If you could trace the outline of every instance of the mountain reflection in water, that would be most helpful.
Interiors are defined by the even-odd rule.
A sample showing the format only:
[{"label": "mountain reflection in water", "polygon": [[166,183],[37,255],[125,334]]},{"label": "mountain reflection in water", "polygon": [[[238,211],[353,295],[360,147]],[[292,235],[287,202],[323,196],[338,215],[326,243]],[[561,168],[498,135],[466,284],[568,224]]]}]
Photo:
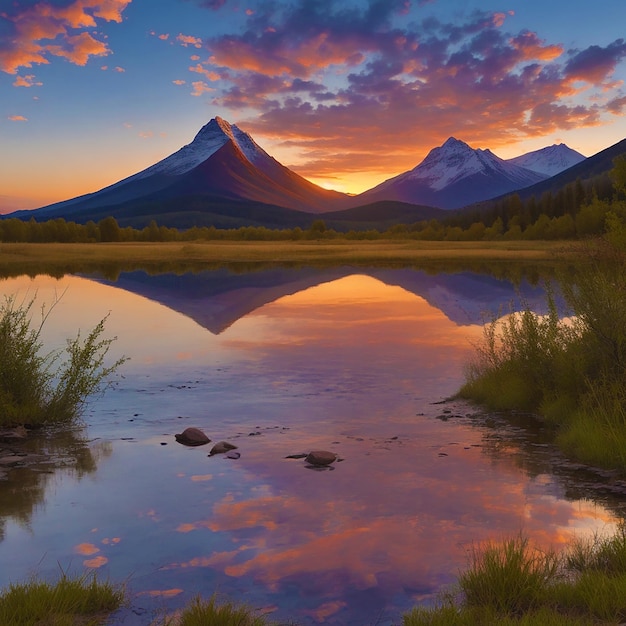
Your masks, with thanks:
[{"label": "mountain reflection in water", "polygon": [[[0,498],[0,518],[5,520],[5,538],[0,543],[0,560],[16,564],[0,574],[0,584],[25,578],[34,568],[51,577],[61,566],[96,568],[116,581],[129,578],[133,606],[118,613],[119,623],[149,625],[158,608],[178,608],[199,592],[207,597],[215,591],[271,613],[271,619],[308,624],[399,624],[401,613],[418,602],[430,602],[464,565],[471,545],[524,531],[543,545],[561,545],[573,535],[613,527],[620,502],[606,498],[604,507],[593,500],[593,490],[579,489],[575,500],[565,497],[572,477],[554,473],[550,454],[501,425],[496,432],[474,416],[477,410],[460,402],[434,404],[456,392],[483,318],[504,308],[519,294],[529,303],[542,303],[541,289],[472,274],[430,275],[414,270],[339,270],[272,270],[239,276],[225,271],[183,276],[131,273],[112,284],[75,277],[6,280],[0,283],[2,293],[36,292],[43,302],[66,289],[44,338],[59,345],[79,327],[89,328],[110,311],[106,332],[119,336],[113,351],[131,356],[114,388],[93,402],[85,418],[88,439],[111,446],[87,478],[57,471],[25,524],[16,524]],[[209,449],[180,447],[173,438],[187,426],[201,427],[214,441],[227,440],[237,445],[242,458],[207,457]],[[327,471],[309,471],[303,461],[284,457],[313,449],[333,450],[343,459]]]}]

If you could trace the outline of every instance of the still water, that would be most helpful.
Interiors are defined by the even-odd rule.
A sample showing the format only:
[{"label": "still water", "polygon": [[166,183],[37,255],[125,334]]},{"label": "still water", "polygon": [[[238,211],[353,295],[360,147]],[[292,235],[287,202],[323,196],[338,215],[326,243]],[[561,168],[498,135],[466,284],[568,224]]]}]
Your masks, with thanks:
[{"label": "still water", "polygon": [[[240,275],[223,270],[195,274],[150,276],[140,271],[123,274],[115,282],[80,276],[5,279],[0,282],[0,293],[47,303],[61,297],[44,329],[46,347],[58,347],[79,328],[86,332],[107,314],[107,334],[117,337],[110,355],[131,357],[104,396],[92,399],[84,415],[84,428],[44,443],[54,462],[12,471],[0,484],[0,586],[24,580],[31,574],[54,579],[60,571],[97,570],[114,581],[127,581],[133,603],[113,617],[111,624],[149,625],[162,612],[174,612],[198,594],[242,600],[278,621],[302,624],[400,624],[402,613],[417,603],[430,604],[464,565],[471,546],[524,532],[543,545],[559,546],[575,535],[613,529],[622,503],[556,468],[556,453],[534,433],[476,418],[477,409],[459,401],[440,403],[457,390],[485,318],[508,308],[518,293],[539,311],[543,301],[540,288],[470,273],[429,275],[416,270],[336,270],[274,269]],[[236,443],[241,458],[208,457],[209,447],[188,448],[176,443],[174,435],[191,426],[203,429],[212,440]],[[333,450],[342,459],[325,472],[308,469],[303,460],[284,458],[315,449]]]}]

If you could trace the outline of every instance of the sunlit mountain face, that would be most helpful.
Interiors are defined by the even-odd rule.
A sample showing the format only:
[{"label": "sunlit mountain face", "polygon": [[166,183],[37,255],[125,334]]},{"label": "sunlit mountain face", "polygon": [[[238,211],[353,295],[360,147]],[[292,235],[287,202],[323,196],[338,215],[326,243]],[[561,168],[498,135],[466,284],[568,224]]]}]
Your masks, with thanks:
[{"label": "sunlit mountain face", "polygon": [[30,212],[16,212],[15,216],[42,219],[60,217],[84,222],[112,215],[125,225],[144,226],[153,219],[162,224],[181,228],[210,225],[225,228],[247,225],[263,225],[274,228],[298,226],[308,228],[314,216],[325,216],[341,230],[355,227],[384,229],[396,223],[408,223],[442,216],[443,210],[454,209],[528,187],[545,180],[581,161],[584,157],[563,144],[550,147],[507,160],[499,158],[489,150],[475,149],[452,136],[441,146],[432,149],[424,160],[411,170],[396,176],[359,195],[351,196],[319,187],[281,164],[258,145],[251,136],[220,117],[216,117],[203,126],[191,142],[157,163],[104,189]]}]

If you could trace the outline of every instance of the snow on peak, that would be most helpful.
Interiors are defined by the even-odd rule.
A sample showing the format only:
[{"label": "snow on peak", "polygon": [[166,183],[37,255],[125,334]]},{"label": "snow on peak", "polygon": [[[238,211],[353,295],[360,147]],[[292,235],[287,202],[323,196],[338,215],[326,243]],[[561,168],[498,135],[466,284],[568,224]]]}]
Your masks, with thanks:
[{"label": "snow on peak", "polygon": [[399,175],[382,183],[377,189],[381,191],[393,186],[399,182],[410,181],[423,183],[434,191],[439,191],[468,177],[476,175],[483,175],[490,178],[497,177],[508,180],[522,187],[540,180],[536,174],[516,165],[499,158],[489,150],[474,149],[464,142],[451,136],[440,146],[432,149],[421,163],[412,170]]},{"label": "snow on peak", "polygon": [[488,169],[498,168],[500,159],[488,150],[473,149],[467,144],[451,136],[442,146],[432,149],[424,160],[415,168],[406,174],[407,179],[422,180],[428,184],[431,189],[438,191],[466,177]]},{"label": "snow on peak", "polygon": [[183,174],[191,170],[210,157],[229,141],[232,141],[249,161],[253,162],[266,153],[259,147],[249,135],[217,115],[200,129],[191,143],[184,146],[174,153],[150,167],[135,175],[136,178],[145,178],[157,174],[162,174],[174,176]]},{"label": "snow on peak", "polygon": [[578,152],[568,147],[566,144],[561,143],[549,146],[542,149],[526,153],[520,156],[508,160],[508,162],[548,176],[553,176],[563,171],[584,160],[586,157]]}]

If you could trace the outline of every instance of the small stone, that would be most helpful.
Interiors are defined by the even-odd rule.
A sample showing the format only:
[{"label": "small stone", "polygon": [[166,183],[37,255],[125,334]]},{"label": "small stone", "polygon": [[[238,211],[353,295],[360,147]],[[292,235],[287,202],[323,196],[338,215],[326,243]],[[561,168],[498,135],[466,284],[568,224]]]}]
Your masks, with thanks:
[{"label": "small stone", "polygon": [[299,459],[306,458],[308,455],[305,453],[301,453],[303,454],[295,454],[289,455],[284,458],[288,459]]},{"label": "small stone", "polygon": [[209,454],[211,456],[218,454],[226,453],[232,450],[237,449],[237,446],[231,443],[225,441],[221,441],[214,445]]},{"label": "small stone", "polygon": [[181,433],[175,435],[176,441],[187,446],[199,446],[207,444],[211,441],[207,435],[198,428],[191,427],[186,429]]},{"label": "small stone", "polygon": [[240,453],[235,451],[231,451],[226,454],[226,458],[235,460],[240,458],[241,454]]},{"label": "small stone", "polygon": [[320,450],[315,450],[317,451],[312,451],[307,455],[305,459],[309,464],[317,466],[326,466],[331,464],[337,459],[337,455],[332,452]]}]

